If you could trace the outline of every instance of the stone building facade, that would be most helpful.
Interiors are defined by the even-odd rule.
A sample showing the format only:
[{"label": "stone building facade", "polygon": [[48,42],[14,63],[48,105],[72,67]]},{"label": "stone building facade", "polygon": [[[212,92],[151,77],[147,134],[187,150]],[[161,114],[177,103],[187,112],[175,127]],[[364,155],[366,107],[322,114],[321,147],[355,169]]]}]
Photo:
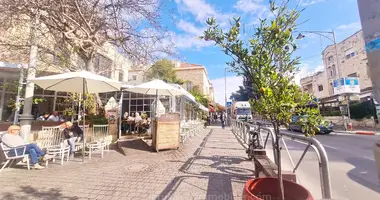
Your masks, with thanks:
[{"label": "stone building facade", "polygon": [[175,62],[175,67],[176,73],[178,77],[179,78],[187,82],[182,87],[189,91],[195,87],[197,87],[202,94],[208,96],[210,101],[214,101],[215,99],[214,94],[214,90],[210,81],[208,75],[206,68],[204,66],[196,64],[185,63],[179,62]]},{"label": "stone building facade", "polygon": [[337,44],[337,46],[333,45],[327,46],[322,53],[324,67],[324,71],[318,72],[311,76],[305,77],[301,79],[301,86],[303,90],[311,93],[320,98],[325,98],[335,96],[333,90],[333,81],[342,77],[358,77],[361,91],[361,96],[366,96],[372,88],[372,82],[368,73],[368,66],[367,55],[365,49],[365,44],[362,31],[360,30]]},{"label": "stone building facade", "polygon": [[320,71],[313,74],[313,75],[302,78],[300,81],[302,88],[303,91],[306,92],[313,94],[315,97],[319,98],[323,98],[329,96],[328,89],[328,87],[326,79],[326,75],[325,71]]},{"label": "stone building facade", "polygon": [[338,57],[336,59],[335,46],[333,45],[328,46],[322,53],[323,61],[327,77],[329,95],[333,95],[333,81],[341,77],[358,77],[359,79],[360,89],[363,90],[372,87],[372,83],[369,77],[368,70],[368,66],[367,55],[365,49],[365,44],[362,31],[358,31],[352,35],[336,45]]}]

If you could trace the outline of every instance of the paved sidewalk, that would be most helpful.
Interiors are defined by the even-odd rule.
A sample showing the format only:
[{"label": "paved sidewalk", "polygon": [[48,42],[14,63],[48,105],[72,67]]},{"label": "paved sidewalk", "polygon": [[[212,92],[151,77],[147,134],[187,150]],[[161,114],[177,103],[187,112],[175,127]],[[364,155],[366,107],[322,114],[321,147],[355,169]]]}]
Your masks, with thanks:
[{"label": "paved sidewalk", "polygon": [[130,150],[125,156],[116,151],[112,151],[108,154],[106,153],[104,159],[95,158],[82,164],[80,159],[66,163],[63,167],[58,164],[50,164],[48,169],[39,171],[16,168],[5,169],[0,175],[0,199],[14,200],[21,199],[66,199],[70,200],[83,199],[157,199],[187,199],[207,199],[211,200],[218,199],[228,200],[241,198],[244,182],[254,175],[252,162],[246,160],[245,150],[240,145],[228,128],[224,129],[217,127],[209,127],[197,136],[193,137],[192,141],[188,141],[178,150],[163,151],[158,154],[154,152],[148,151],[144,148]]}]

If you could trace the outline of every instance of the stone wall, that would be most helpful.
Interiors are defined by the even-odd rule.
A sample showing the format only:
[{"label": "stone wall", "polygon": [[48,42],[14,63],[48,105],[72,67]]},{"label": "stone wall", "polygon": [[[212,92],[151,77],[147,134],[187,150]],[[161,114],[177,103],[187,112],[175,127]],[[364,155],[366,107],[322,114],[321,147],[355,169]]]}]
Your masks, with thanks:
[{"label": "stone wall", "polygon": [[[350,121],[352,124],[353,128],[358,127],[374,127],[374,120],[372,119],[368,119],[366,118],[361,120],[357,120],[351,119]],[[340,126],[344,126],[343,122],[343,118],[340,116],[327,116],[323,118],[328,122],[332,121],[334,125]],[[376,127],[380,126],[377,123]]]}]

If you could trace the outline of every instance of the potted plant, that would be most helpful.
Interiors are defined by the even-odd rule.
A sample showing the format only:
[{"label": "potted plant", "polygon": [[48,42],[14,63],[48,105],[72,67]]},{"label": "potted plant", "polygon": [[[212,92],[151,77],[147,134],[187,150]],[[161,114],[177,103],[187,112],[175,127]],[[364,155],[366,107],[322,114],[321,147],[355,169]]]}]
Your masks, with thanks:
[{"label": "potted plant", "polygon": [[240,35],[240,18],[234,18],[228,31],[223,31],[213,18],[209,18],[206,23],[208,27],[201,39],[208,41],[213,41],[223,49],[225,53],[231,57],[232,61],[227,63],[232,71],[252,81],[252,86],[253,98],[249,100],[253,111],[272,123],[276,138],[274,147],[276,151],[275,162],[278,168],[278,178],[261,178],[257,177],[247,182],[244,191],[244,195],[243,199],[267,199],[267,198],[284,200],[313,199],[308,190],[295,182],[282,180],[281,155],[281,150],[280,143],[281,139],[280,126],[287,126],[293,115],[299,114],[304,116],[300,122],[305,129],[305,134],[311,136],[315,134],[319,123],[322,123],[322,119],[317,108],[308,106],[315,99],[310,95],[302,92],[299,86],[295,84],[294,78],[299,62],[299,58],[293,55],[297,48],[292,34],[296,27],[296,21],[300,15],[300,11],[287,8],[288,1],[282,1],[281,5],[277,5],[274,0],[270,2],[270,10],[274,17],[269,21],[266,19],[260,19],[260,23],[252,34],[251,38],[247,39]]}]

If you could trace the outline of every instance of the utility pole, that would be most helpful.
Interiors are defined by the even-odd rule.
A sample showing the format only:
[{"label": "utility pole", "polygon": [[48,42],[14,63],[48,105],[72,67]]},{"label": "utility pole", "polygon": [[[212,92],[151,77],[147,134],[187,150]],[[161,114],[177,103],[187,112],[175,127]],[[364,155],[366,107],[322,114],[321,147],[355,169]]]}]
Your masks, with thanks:
[{"label": "utility pole", "polygon": [[31,125],[34,118],[32,114],[31,115],[33,101],[34,91],[34,83],[30,82],[28,82],[29,79],[34,78],[35,78],[36,68],[36,64],[38,51],[37,42],[37,33],[39,22],[39,14],[40,16],[39,10],[36,10],[36,11],[32,24],[30,34],[30,45],[29,63],[27,71],[27,80],[24,98],[24,104],[23,113],[20,117],[20,124],[21,130],[20,134],[23,139],[27,142],[29,141],[29,136],[31,129]]},{"label": "utility pole", "polygon": [[227,90],[226,92],[227,88],[226,90],[227,84],[227,79],[226,81],[227,71],[227,66],[225,69],[225,107],[227,104]]}]

